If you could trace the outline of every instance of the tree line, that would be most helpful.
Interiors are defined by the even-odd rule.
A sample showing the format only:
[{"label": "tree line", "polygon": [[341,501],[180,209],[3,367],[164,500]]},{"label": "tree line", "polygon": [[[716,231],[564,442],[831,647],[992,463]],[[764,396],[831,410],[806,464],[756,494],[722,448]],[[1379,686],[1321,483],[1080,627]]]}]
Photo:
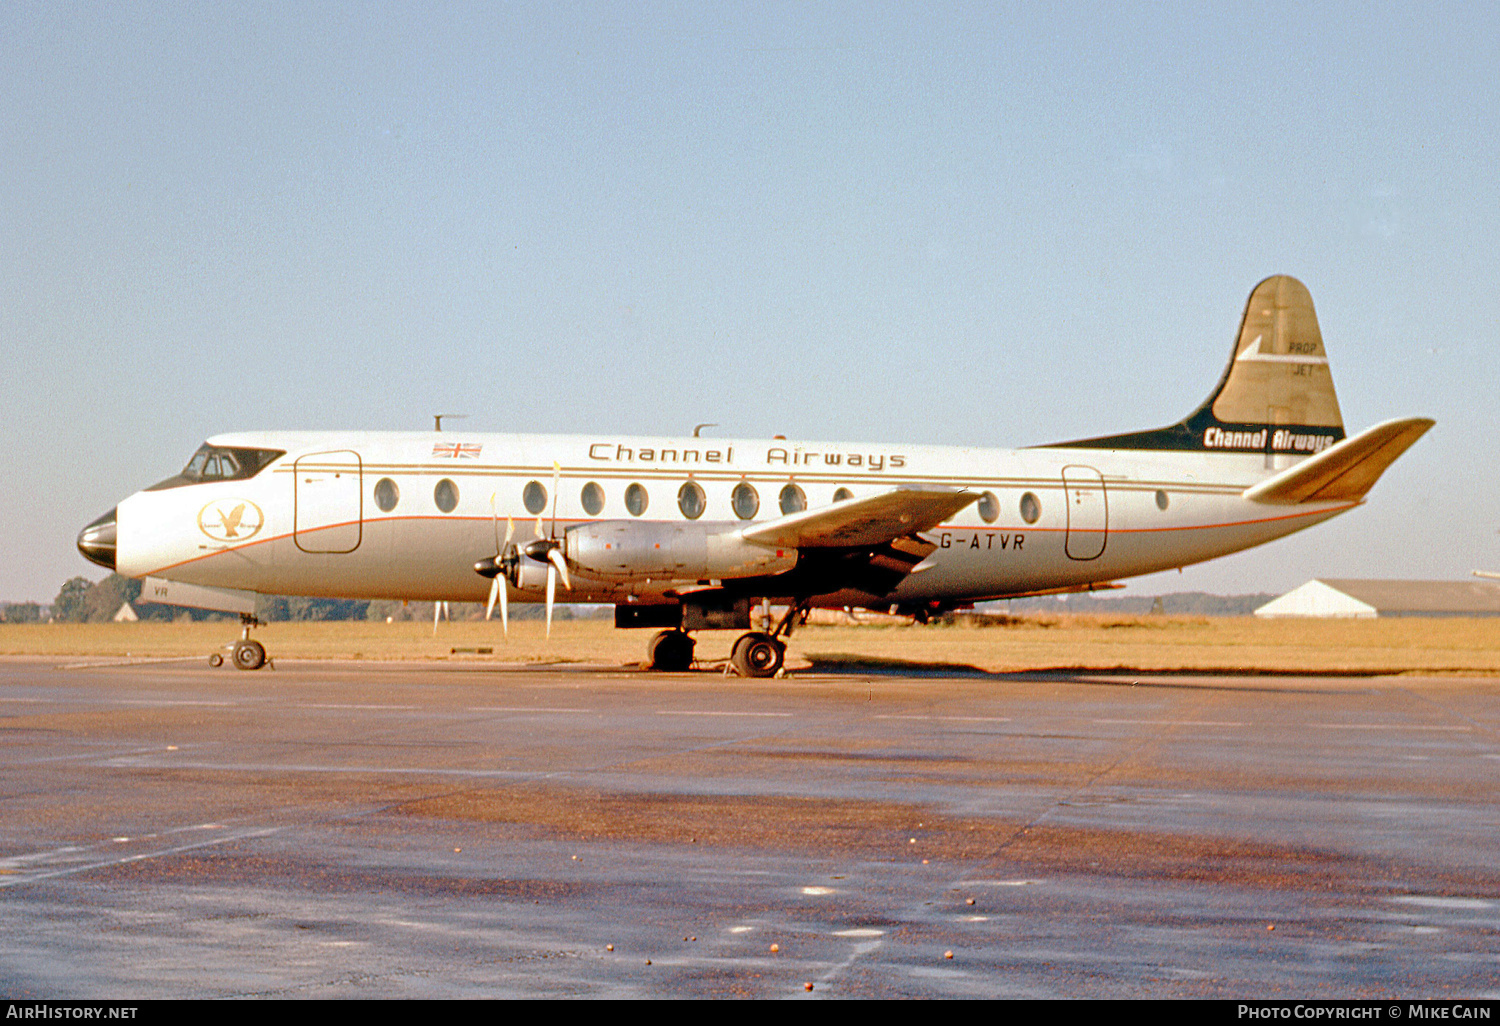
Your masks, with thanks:
[{"label": "tree line", "polygon": [[[235,614],[148,602],[139,602],[143,582],[114,573],[96,583],[80,575],[64,582],[51,607],[50,620],[63,623],[100,623],[112,621],[123,605],[129,602],[138,619],[158,621],[205,620],[239,620]],[[256,617],[264,622],[299,621],[371,620],[375,621],[432,620],[433,602],[403,602],[399,600],[362,600],[262,595],[256,601]],[[41,605],[35,602],[0,604],[0,622],[35,623],[47,618]],[[483,603],[447,603],[447,620],[483,619]],[[511,617],[522,620],[542,617],[542,607],[527,604],[511,609]],[[585,613],[560,605],[554,617],[569,620]]]}]

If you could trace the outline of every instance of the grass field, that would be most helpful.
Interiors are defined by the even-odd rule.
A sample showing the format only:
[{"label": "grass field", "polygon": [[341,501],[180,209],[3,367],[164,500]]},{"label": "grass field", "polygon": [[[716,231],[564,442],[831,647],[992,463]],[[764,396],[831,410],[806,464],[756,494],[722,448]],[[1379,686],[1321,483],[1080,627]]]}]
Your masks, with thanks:
[{"label": "grass field", "polygon": [[[787,669],[830,668],[948,669],[969,667],[989,671],[1056,669],[1310,673],[1500,674],[1500,619],[1278,620],[1148,616],[1047,615],[1022,617],[1002,626],[809,626],[797,630],[789,647]],[[469,622],[442,623],[435,637],[430,622],[275,622],[253,632],[275,659],[478,660],[513,663],[572,662],[613,665],[639,664],[652,631],[615,631],[608,621],[578,620],[555,623],[550,641],[537,620],[514,623],[508,640],[497,623]],[[238,637],[235,623],[0,624],[0,655],[153,658],[205,656]],[[725,659],[737,632],[716,631],[698,633],[697,656],[702,663]],[[453,650],[490,648],[488,655]]]}]

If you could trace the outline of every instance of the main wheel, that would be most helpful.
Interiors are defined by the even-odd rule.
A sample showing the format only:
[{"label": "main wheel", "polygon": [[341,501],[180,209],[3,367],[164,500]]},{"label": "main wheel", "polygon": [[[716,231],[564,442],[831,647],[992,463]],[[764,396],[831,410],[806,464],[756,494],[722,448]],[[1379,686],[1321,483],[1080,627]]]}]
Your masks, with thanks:
[{"label": "main wheel", "polygon": [[692,663],[695,643],[691,637],[681,630],[667,630],[661,632],[654,637],[648,648],[648,658],[651,669],[667,672],[680,672],[688,670]]},{"label": "main wheel", "polygon": [[258,642],[246,639],[242,639],[235,644],[232,653],[233,664],[239,670],[256,670],[262,667],[266,661],[266,653],[264,647]]},{"label": "main wheel", "polygon": [[747,677],[773,677],[783,666],[785,647],[780,641],[768,634],[753,631],[737,640],[731,653],[731,664],[740,675]]}]

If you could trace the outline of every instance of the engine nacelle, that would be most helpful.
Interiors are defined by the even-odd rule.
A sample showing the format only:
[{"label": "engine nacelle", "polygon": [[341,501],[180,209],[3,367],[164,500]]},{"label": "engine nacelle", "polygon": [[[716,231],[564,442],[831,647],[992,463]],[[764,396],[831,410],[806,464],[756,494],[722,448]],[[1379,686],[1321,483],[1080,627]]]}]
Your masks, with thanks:
[{"label": "engine nacelle", "polygon": [[565,533],[563,551],[569,567],[588,575],[611,580],[717,580],[777,574],[791,570],[797,562],[796,549],[769,547],[748,542],[739,535],[740,525],[720,523],[659,523],[632,521],[601,521],[569,528]]},{"label": "engine nacelle", "polygon": [[548,564],[537,560],[529,556],[521,555],[510,582],[519,590],[531,592],[545,591],[548,569]]}]

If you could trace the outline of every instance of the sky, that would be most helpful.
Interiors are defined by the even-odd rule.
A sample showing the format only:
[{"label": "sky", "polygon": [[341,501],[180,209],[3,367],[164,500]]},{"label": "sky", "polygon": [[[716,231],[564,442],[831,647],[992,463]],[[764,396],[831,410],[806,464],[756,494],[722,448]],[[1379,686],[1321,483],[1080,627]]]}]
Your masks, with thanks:
[{"label": "sky", "polygon": [[1284,592],[1312,577],[1456,578],[1500,566],[1500,347],[1500,7],[1493,4],[1208,4],[84,3],[16,1],[0,9],[0,601],[50,601],[68,577],[104,575],[75,551],[77,530],[131,492],[175,472],[208,434],[245,429],[429,429],[433,413],[465,414],[464,431],[679,434],[710,420],[720,435],[1012,447],[1162,426],[1191,411],[1219,379],[1250,288],[1274,272],[1298,276],[1312,291],[1348,431],[1397,416],[1434,416],[1438,425],[1386,473],[1363,507],[1315,529],[1227,559],[1134,581],[1126,594]]}]

